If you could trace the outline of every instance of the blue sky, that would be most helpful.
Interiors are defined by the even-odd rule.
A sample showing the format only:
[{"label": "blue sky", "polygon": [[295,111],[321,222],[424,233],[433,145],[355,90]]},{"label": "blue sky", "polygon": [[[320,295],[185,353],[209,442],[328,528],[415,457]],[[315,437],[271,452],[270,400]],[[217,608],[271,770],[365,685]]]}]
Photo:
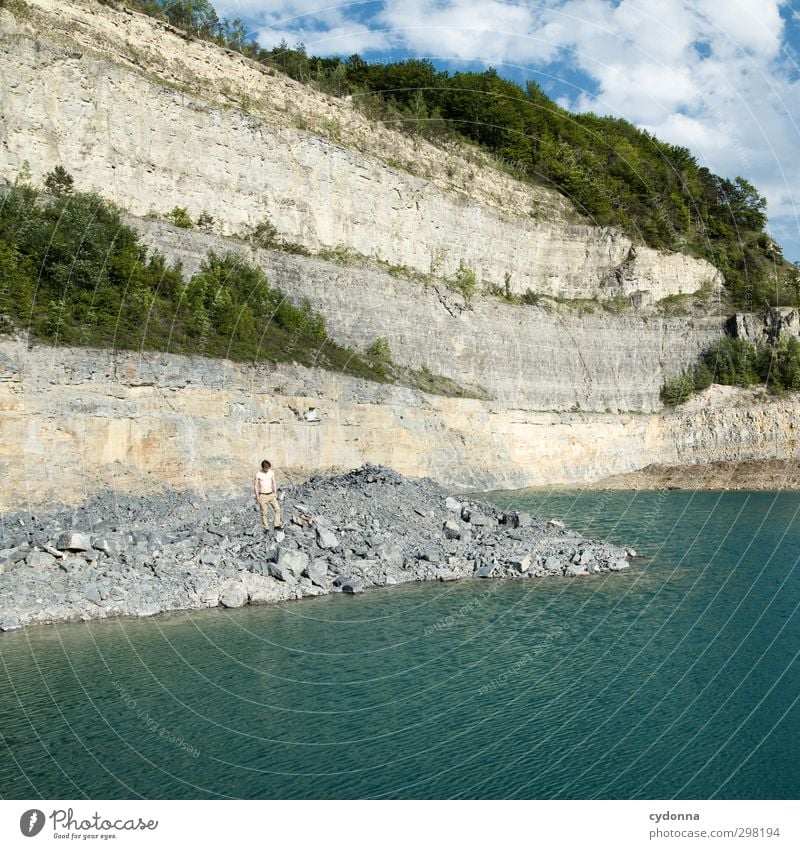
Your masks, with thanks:
[{"label": "blue sky", "polygon": [[214,4],[223,17],[240,17],[263,46],[270,47],[284,38],[292,45],[302,41],[310,55],[361,55],[370,60],[396,60],[413,56],[429,58],[441,69],[479,69],[492,65],[503,75],[521,82],[535,78],[549,95],[568,108],[624,117],[667,141],[688,147],[699,161],[724,177],[747,176],[769,200],[770,231],[790,261],[800,260],[800,0],[693,0],[371,0],[343,3],[314,0],[220,0]]}]

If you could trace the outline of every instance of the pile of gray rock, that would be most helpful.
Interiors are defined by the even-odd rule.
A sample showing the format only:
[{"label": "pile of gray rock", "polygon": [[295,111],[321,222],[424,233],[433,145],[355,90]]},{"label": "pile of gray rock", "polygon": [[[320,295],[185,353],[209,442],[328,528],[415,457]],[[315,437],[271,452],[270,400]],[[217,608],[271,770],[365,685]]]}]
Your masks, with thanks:
[{"label": "pile of gray rock", "polygon": [[387,468],[367,466],[340,476],[317,477],[285,491],[283,533],[265,533],[253,495],[235,498],[203,497],[188,492],[139,497],[105,493],[78,507],[38,513],[8,513],[0,516],[0,631],[10,631],[28,624],[90,619],[121,615],[146,616],[166,611],[275,602],[335,592],[357,594],[370,587],[429,580],[448,581],[467,577],[521,579],[552,576],[579,576],[627,569],[633,551],[581,537],[555,520],[540,520],[523,513],[504,513],[485,503],[453,497],[432,480],[411,480]]}]

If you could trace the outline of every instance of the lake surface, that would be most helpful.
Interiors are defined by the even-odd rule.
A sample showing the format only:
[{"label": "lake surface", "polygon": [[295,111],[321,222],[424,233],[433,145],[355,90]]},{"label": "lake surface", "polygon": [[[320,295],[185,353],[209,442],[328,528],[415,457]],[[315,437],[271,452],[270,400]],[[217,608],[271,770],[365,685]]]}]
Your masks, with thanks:
[{"label": "lake surface", "polygon": [[629,573],[577,579],[482,581],[384,588],[356,597],[335,596],[276,606],[36,628],[0,637],[0,796],[7,798],[766,798],[800,798],[800,569],[800,493],[494,493],[494,502],[561,519],[579,531],[635,547],[641,555]]}]

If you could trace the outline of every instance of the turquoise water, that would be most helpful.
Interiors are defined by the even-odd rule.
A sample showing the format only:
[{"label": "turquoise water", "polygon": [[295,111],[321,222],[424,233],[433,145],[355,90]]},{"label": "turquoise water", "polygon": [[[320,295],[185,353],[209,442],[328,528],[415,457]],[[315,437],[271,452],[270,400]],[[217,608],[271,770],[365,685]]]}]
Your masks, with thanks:
[{"label": "turquoise water", "polygon": [[288,798],[799,798],[800,714],[799,616],[800,494],[661,493],[495,494],[493,500],[563,520],[582,531],[633,546],[643,555],[629,573],[590,578],[444,584],[384,588],[354,598],[338,596],[276,606],[30,629],[0,638],[0,795],[5,798],[203,798],[207,797]]}]

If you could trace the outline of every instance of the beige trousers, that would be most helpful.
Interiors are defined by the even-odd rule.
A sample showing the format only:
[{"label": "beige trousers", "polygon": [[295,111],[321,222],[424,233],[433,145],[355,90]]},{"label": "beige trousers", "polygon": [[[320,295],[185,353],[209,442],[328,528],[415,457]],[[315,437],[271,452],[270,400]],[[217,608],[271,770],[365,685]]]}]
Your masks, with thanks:
[{"label": "beige trousers", "polygon": [[269,530],[268,509],[271,506],[274,512],[274,522],[275,528],[281,528],[281,511],[279,503],[275,493],[262,493],[258,495],[258,502],[260,507],[263,525],[266,530]]}]

